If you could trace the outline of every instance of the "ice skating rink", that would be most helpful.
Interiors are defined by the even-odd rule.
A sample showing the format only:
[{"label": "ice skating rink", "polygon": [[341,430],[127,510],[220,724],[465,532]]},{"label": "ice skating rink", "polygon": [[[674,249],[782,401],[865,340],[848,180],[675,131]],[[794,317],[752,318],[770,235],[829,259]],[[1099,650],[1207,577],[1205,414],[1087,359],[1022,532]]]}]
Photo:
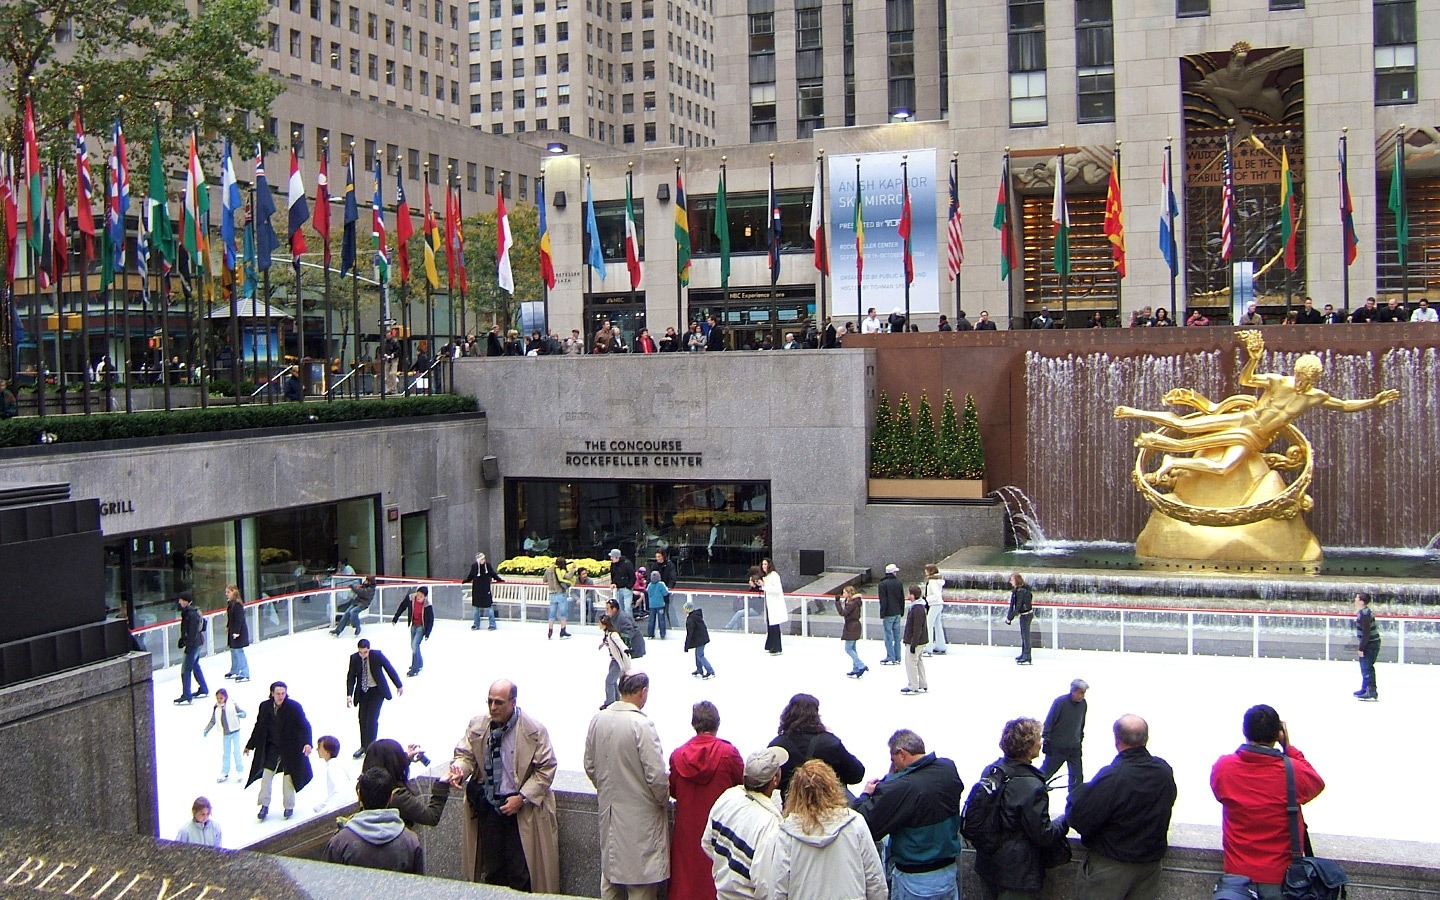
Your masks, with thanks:
[{"label": "ice skating rink", "polygon": [[[1170,761],[1180,785],[1174,823],[1218,826],[1221,812],[1208,787],[1213,760],[1241,744],[1241,716],[1248,706],[1264,702],[1279,710],[1298,746],[1328,783],[1322,795],[1305,808],[1316,835],[1351,835],[1440,843],[1433,804],[1396,802],[1395,791],[1378,789],[1397,763],[1433,746],[1437,730],[1429,711],[1440,692],[1440,666],[1382,665],[1378,667],[1379,703],[1358,702],[1359,669],[1352,663],[1036,650],[1034,666],[1015,666],[1012,649],[951,645],[948,655],[926,659],[930,693],[906,697],[902,666],[881,667],[882,642],[862,641],[859,652],[871,671],[859,681],[845,677],[851,665],[838,638],[785,638],[782,657],[763,653],[763,635],[724,632],[710,622],[712,640],[706,652],[718,675],[708,682],[691,677],[693,654],[682,652],[684,627],[648,642],[648,654],[635,665],[653,679],[647,713],[657,724],[666,755],[691,737],[690,705],[705,698],[716,704],[722,717],[720,735],[748,755],[774,737],[783,704],[796,691],[817,695],[825,723],[866,766],[867,778],[882,776],[889,761],[885,741],[897,727],[915,729],[935,753],[954,759],[967,785],[994,758],[1003,722],[1022,715],[1043,719],[1051,701],[1078,676],[1091,684],[1084,756],[1087,778],[1114,757],[1111,724],[1120,714],[1135,712],[1150,721],[1150,751]],[[256,821],[258,783],[247,789],[234,777],[221,785],[219,728],[202,738],[217,687],[224,686],[247,712],[245,738],[271,681],[282,680],[307,713],[316,737],[331,733],[341,740],[340,763],[356,774],[357,719],[345,703],[345,672],[356,641],[349,629],[341,639],[319,630],[250,646],[251,682],[237,685],[222,677],[228,666],[228,652],[201,661],[213,695],[179,707],[178,665],[155,676],[156,741],[161,837],[171,838],[186,819],[197,794],[210,798],[227,847],[240,847],[309,817],[325,791],[322,777],[300,793],[293,822],[283,820],[278,783],[268,822]],[[594,627],[573,628],[575,638],[547,641],[544,625],[502,622],[498,631],[471,631],[469,622],[441,620],[424,646],[425,670],[405,684],[404,695],[384,704],[379,735],[424,746],[435,766],[445,766],[469,719],[483,711],[488,684],[502,677],[517,682],[520,706],[548,726],[561,769],[582,772],[585,730],[602,699],[607,660]],[[361,634],[387,655],[403,678],[409,662],[408,628],[368,623]],[[1052,811],[1063,810],[1064,788],[1052,792]],[[1417,800],[1434,794],[1431,787],[1417,787]],[[1334,852],[1317,838],[1317,853]]]}]

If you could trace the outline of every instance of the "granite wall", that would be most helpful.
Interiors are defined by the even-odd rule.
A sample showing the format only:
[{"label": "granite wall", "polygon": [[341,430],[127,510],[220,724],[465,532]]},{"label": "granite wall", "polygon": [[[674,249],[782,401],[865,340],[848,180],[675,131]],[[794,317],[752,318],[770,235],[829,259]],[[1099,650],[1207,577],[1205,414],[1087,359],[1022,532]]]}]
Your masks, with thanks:
[{"label": "granite wall", "polygon": [[[866,481],[869,432],[874,413],[876,352],[838,350],[472,359],[456,361],[456,390],[477,397],[488,418],[487,449],[497,457],[500,478],[770,481],[773,556],[788,588],[803,582],[797,565],[799,549],[825,550],[827,566],[880,566],[891,561],[915,569],[968,545],[1002,545],[1003,517],[1000,508],[868,503]],[[659,464],[582,466],[571,463],[576,454],[630,439],[677,441],[701,462],[681,468]],[[490,534],[503,535],[503,502],[488,505]]]},{"label": "granite wall", "polygon": [[149,655],[132,652],[126,656],[0,689],[0,748],[0,784],[5,784],[6,802],[0,805],[0,825],[67,823],[95,830],[156,836],[158,824],[151,668]]},{"label": "granite wall", "polygon": [[[485,416],[470,414],[373,422],[322,424],[305,427],[65,445],[57,444],[7,450],[0,454],[0,481],[68,481],[73,497],[128,501],[101,518],[106,537],[147,532],[179,525],[236,518],[274,510],[376,495],[382,507],[404,514],[428,511],[431,573],[453,578],[463,574],[477,547],[486,546],[486,510],[492,494],[480,477],[480,459],[486,451]],[[379,540],[384,572],[400,572],[400,522],[382,518]]]}]

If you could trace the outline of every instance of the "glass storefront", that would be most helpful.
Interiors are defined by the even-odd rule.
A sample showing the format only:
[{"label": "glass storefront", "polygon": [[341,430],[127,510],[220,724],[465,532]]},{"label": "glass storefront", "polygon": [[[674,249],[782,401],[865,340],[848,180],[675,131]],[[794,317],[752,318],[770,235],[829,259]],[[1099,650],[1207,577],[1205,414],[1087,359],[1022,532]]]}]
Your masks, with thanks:
[{"label": "glass storefront", "polygon": [[505,484],[506,558],[523,555],[564,555],[570,558],[603,558],[613,547],[640,564],[653,559],[656,550],[665,550],[677,566],[679,577],[685,581],[744,582],[749,567],[770,554],[772,541],[768,482],[687,483],[599,480],[508,480]]},{"label": "glass storefront", "polygon": [[175,618],[175,596],[189,590],[196,605],[204,612],[224,607],[224,585],[233,581],[239,584],[245,598],[286,593],[320,587],[329,574],[347,562],[358,572],[377,572],[379,562],[376,540],[376,499],[364,498],[344,502],[280,511],[242,519],[178,526],[164,530],[111,538],[105,544],[107,609],[123,617],[130,611],[132,628]]},{"label": "glass storefront", "polygon": [[786,333],[794,333],[798,339],[802,339],[805,319],[815,320],[816,306],[814,287],[779,286],[773,292],[767,288],[732,289],[728,294],[711,290],[691,290],[689,298],[690,321],[698,321],[715,314],[725,328],[727,350],[750,350],[764,348],[768,339],[770,348],[783,348]]}]

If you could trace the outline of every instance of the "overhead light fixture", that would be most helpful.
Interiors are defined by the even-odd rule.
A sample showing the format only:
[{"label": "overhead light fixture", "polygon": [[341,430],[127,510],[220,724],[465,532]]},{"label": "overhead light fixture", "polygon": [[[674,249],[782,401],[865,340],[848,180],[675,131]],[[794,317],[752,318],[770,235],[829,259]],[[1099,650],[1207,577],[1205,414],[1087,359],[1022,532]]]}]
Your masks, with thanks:
[{"label": "overhead light fixture", "polygon": [[910,119],[912,115],[911,111],[904,108],[896,109],[892,114],[892,118],[902,122]]},{"label": "overhead light fixture", "polygon": [[557,155],[565,154],[568,149],[567,145],[558,141],[553,141],[548,143],[547,148],[547,152]]}]

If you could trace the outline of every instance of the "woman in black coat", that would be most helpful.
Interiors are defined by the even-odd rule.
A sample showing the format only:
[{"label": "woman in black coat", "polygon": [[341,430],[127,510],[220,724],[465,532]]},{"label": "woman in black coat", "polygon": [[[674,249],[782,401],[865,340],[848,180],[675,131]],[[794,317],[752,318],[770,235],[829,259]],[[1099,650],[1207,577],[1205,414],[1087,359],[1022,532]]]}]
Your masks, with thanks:
[{"label": "woman in black coat", "polygon": [[1033,594],[1020,573],[1014,572],[1009,578],[1012,589],[1005,621],[1007,625],[1019,618],[1020,639],[1021,643],[1020,652],[1015,661],[1019,664],[1026,665],[1031,664],[1031,638],[1030,631],[1033,618]]},{"label": "woman in black coat", "polygon": [[858,784],[864,781],[864,764],[846,749],[841,740],[826,729],[819,715],[819,700],[812,695],[801,693],[793,696],[781,713],[778,734],[768,745],[784,747],[789,755],[788,761],[782,766],[780,788],[783,794],[788,788],[791,776],[800,765],[810,759],[819,759],[830,765],[843,785]]},{"label": "woman in black coat", "polygon": [[496,630],[496,619],[493,607],[492,583],[503,583],[504,579],[500,577],[494,567],[488,563],[486,555],[482,552],[476,554],[476,558],[464,580],[470,582],[472,587],[472,606],[475,610],[471,630],[479,630],[482,613],[488,617],[489,630]]},{"label": "woman in black coat", "polygon": [[1034,718],[1019,718],[1005,723],[999,746],[1005,755],[987,768],[981,777],[1003,778],[1003,836],[999,845],[993,852],[976,851],[975,872],[988,886],[992,896],[1006,892],[1038,896],[1043,887],[1046,869],[1066,863],[1071,857],[1064,817],[1052,821],[1049,816],[1049,804],[1046,784],[1040,772],[1032,763],[1042,750],[1042,725]]},{"label": "woman in black coat", "polygon": [[225,592],[227,600],[226,619],[227,645],[230,651],[230,671],[224,676],[240,682],[249,681],[250,675],[245,649],[249,643],[248,625],[239,589],[235,583],[226,585]]}]

